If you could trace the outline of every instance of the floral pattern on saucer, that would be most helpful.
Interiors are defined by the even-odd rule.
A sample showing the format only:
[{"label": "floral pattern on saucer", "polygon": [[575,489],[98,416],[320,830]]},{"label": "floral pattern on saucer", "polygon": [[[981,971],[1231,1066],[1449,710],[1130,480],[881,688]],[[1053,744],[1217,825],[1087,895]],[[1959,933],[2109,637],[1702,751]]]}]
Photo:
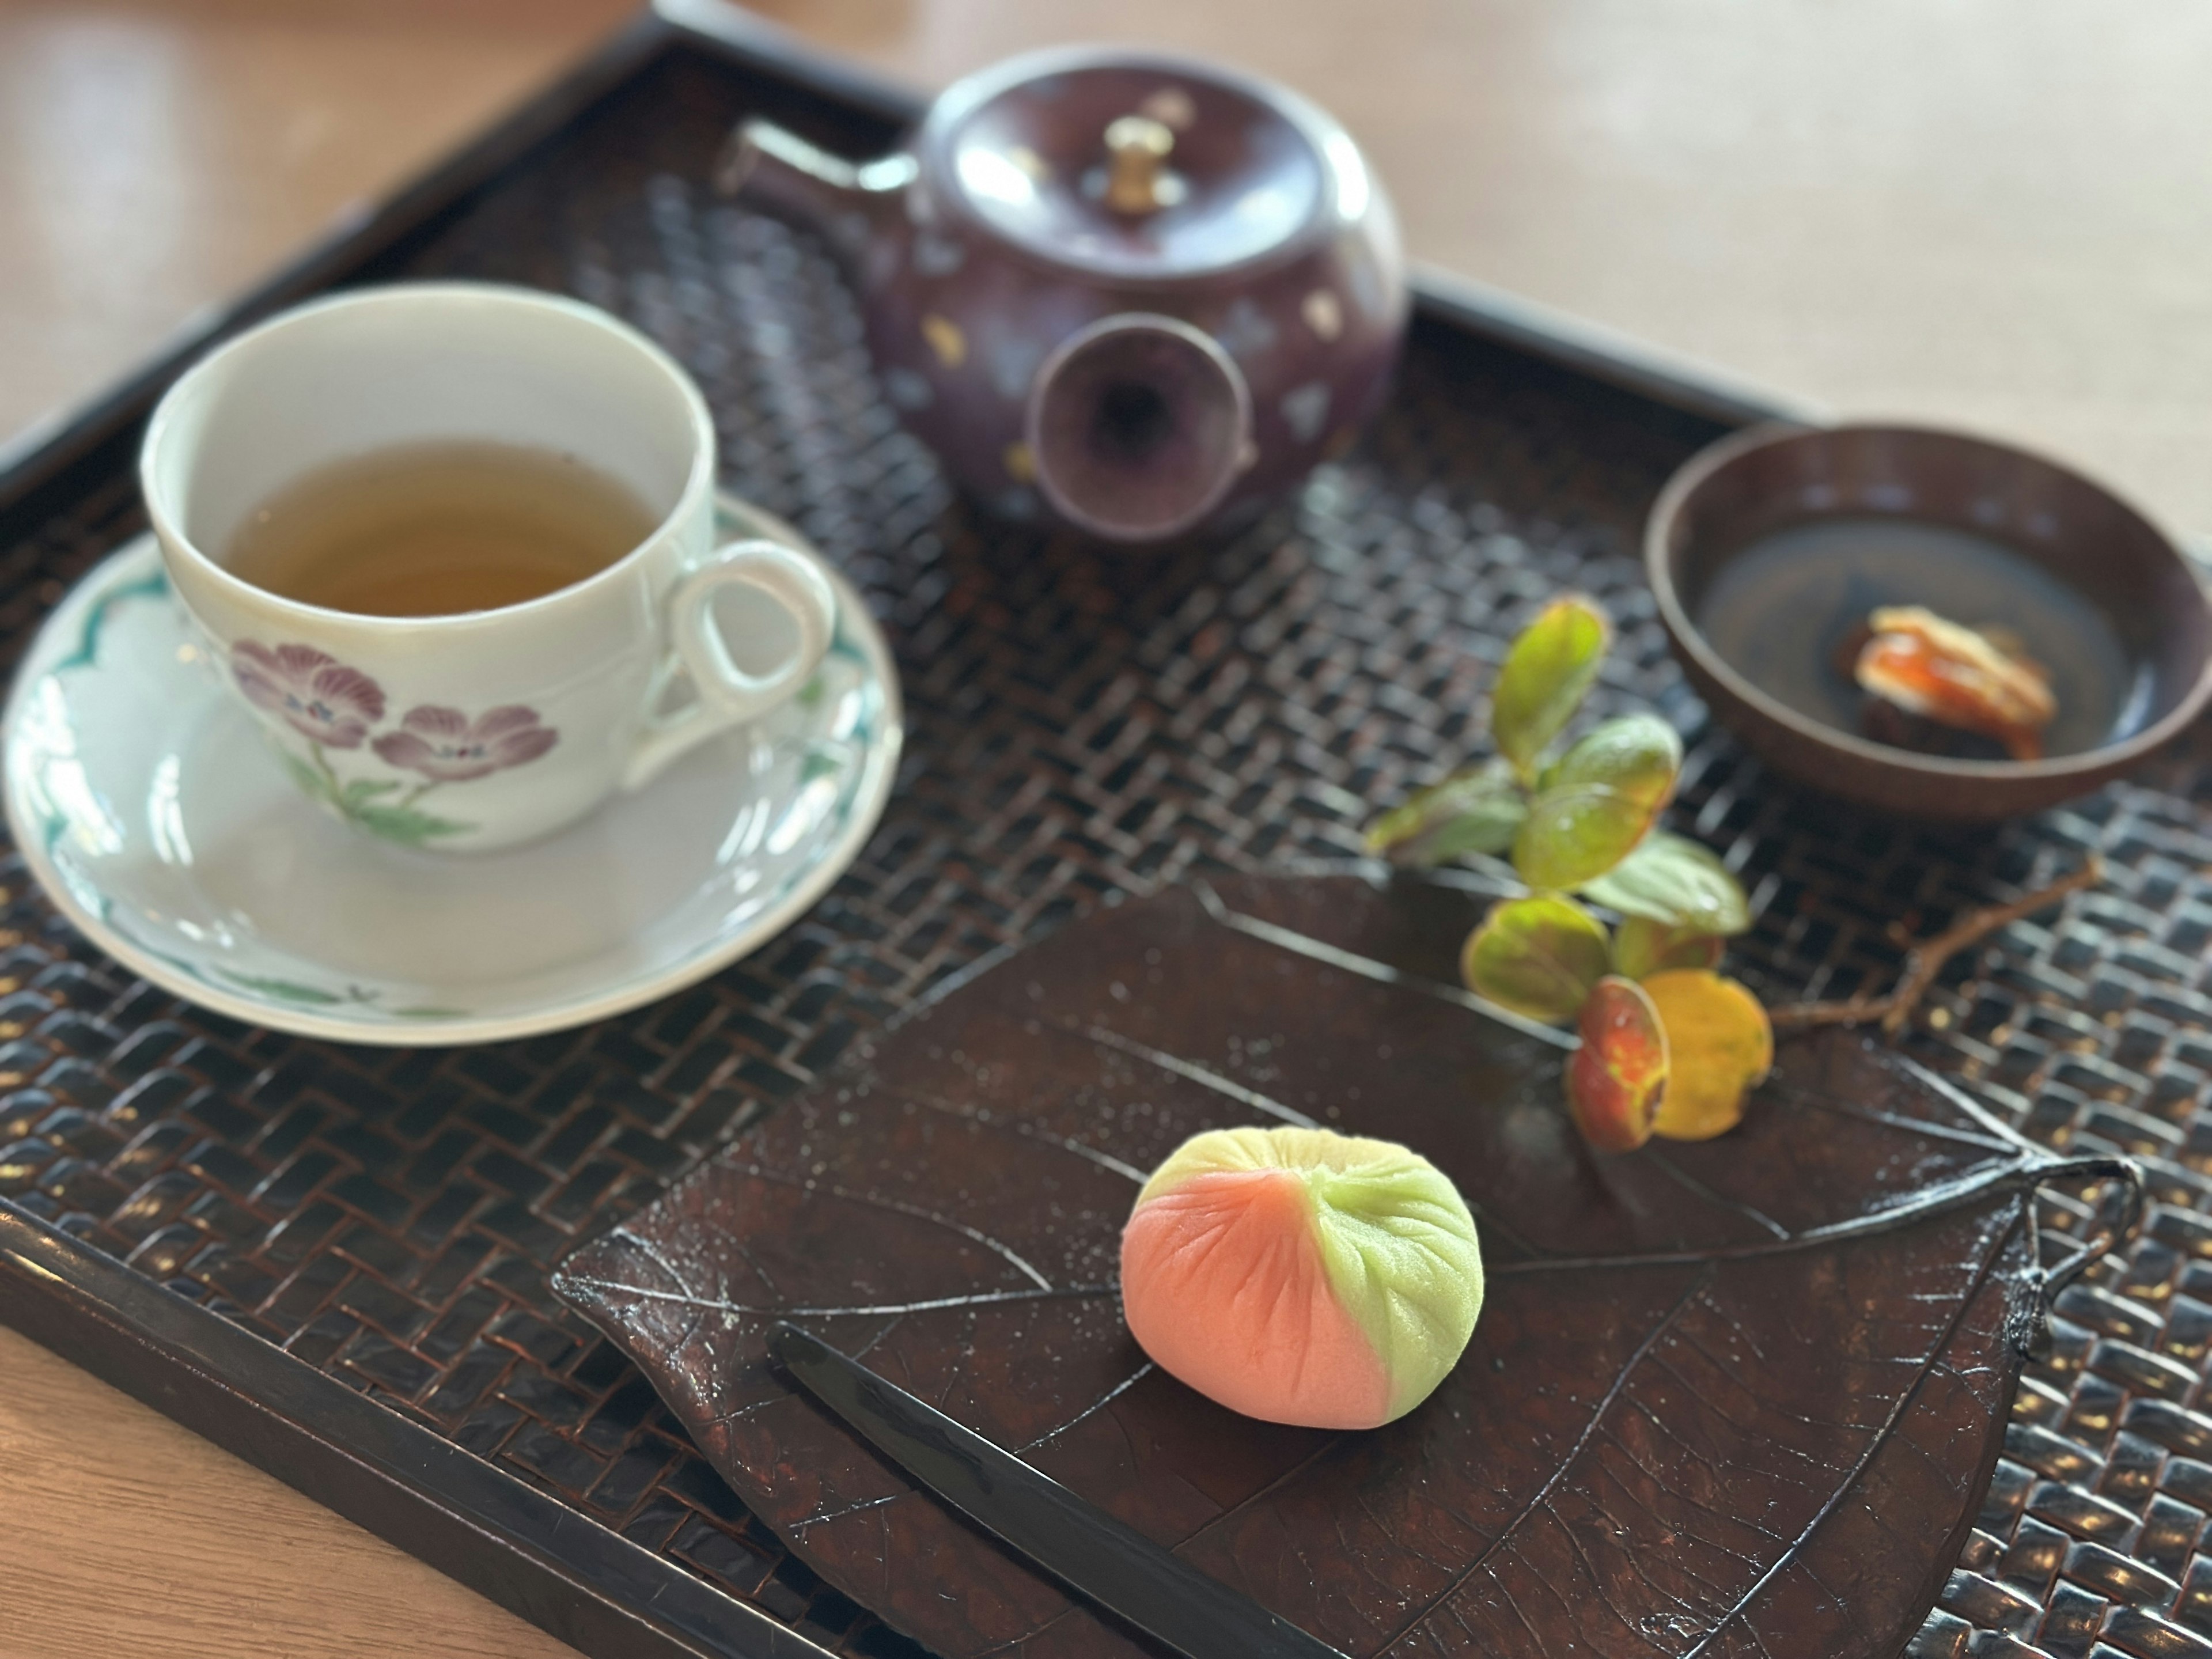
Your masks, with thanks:
[{"label": "floral pattern on saucer", "polygon": [[371,778],[340,779],[325,750],[359,750],[386,712],[386,695],[375,679],[308,645],[295,643],[271,647],[245,640],[232,647],[232,673],[249,702],[283,720],[307,741],[312,761],[280,750],[300,788],[371,834],[406,846],[468,832],[477,825],[421,810],[422,799],[444,784],[465,782],[538,759],[556,744],[558,731],[543,725],[536,710],[518,704],[496,708],[471,720],[460,709],[422,704],[407,711],[398,728],[375,736],[368,747],[388,765],[420,775],[427,781]]}]

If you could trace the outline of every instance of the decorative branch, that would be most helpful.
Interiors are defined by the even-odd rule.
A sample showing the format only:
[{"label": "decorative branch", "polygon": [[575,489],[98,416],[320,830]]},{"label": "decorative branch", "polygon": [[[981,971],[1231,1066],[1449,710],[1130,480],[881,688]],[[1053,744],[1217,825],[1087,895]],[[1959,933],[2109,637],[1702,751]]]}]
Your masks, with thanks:
[{"label": "decorative branch", "polygon": [[1769,1010],[1771,1023],[1778,1029],[1857,1025],[1879,1021],[1886,1036],[1895,1036],[1904,1027],[1950,957],[2011,923],[2039,913],[2070,894],[2097,884],[2104,875],[2101,858],[2092,853],[2080,868],[2054,884],[2003,905],[1971,912],[1942,933],[1910,946],[1895,986],[1885,995],[1788,1005]]}]

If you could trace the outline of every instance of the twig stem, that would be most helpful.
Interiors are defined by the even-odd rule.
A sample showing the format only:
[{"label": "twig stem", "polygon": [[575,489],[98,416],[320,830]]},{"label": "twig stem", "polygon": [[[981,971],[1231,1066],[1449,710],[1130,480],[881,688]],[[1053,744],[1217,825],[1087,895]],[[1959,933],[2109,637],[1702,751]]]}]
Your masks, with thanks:
[{"label": "twig stem", "polygon": [[2081,867],[2058,881],[2006,904],[1971,912],[1939,934],[1915,944],[1908,950],[1896,984],[1885,995],[1788,1005],[1770,1010],[1770,1019],[1777,1029],[1862,1024],[1879,1021],[1886,1036],[1895,1036],[1903,1028],[1950,957],[2008,925],[2039,912],[2072,893],[2096,884],[2103,877],[2102,860],[2092,853]]}]

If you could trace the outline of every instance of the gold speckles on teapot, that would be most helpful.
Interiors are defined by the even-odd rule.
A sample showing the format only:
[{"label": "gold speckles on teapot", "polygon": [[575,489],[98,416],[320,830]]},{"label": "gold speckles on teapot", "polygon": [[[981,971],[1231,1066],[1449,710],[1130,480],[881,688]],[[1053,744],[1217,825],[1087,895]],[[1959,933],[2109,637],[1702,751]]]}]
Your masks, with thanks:
[{"label": "gold speckles on teapot", "polygon": [[1082,49],[1020,57],[958,82],[937,101],[902,152],[864,163],[831,156],[769,123],[749,120],[733,137],[721,174],[726,190],[813,223],[843,252],[861,295],[872,347],[893,407],[969,492],[1007,517],[1055,520],[1114,542],[1153,543],[1245,521],[1345,447],[1381,398],[1408,313],[1401,254],[1389,201],[1343,128],[1297,94],[1256,79],[1179,58]]}]

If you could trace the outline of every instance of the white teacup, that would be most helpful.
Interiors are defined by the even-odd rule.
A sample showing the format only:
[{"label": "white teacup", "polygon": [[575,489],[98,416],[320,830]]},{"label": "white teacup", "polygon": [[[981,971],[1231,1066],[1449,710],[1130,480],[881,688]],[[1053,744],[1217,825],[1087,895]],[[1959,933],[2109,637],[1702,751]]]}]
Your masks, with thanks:
[{"label": "white teacup", "polygon": [[[368,831],[404,844],[453,850],[489,850],[550,832],[580,817],[616,791],[639,788],[684,750],[769,710],[806,684],[827,647],[836,617],[832,590],[808,556],[771,541],[714,545],[715,432],[701,392],[671,356],[636,331],[591,307],[534,291],[471,283],[427,283],[346,293],[285,313],[224,344],[175,382],[154,413],[141,456],[141,483],[170,579],[234,689],[261,719],[307,793]],[[428,617],[361,616],[299,603],[246,583],[221,560],[246,517],[305,473],[384,448],[451,440],[485,441],[573,454],[636,493],[659,518],[647,538],[607,568],[539,599],[496,610]],[[740,616],[744,633],[794,641],[781,663],[735,663],[715,613],[738,604],[784,614]]]}]

